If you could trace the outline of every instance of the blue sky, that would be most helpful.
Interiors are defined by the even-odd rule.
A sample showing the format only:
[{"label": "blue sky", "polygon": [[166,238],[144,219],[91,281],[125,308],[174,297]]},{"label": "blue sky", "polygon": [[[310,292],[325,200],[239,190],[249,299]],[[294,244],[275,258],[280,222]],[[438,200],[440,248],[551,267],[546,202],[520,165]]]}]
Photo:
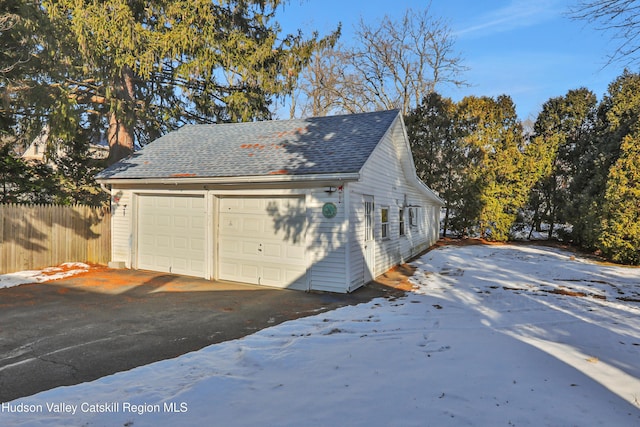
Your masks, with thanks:
[{"label": "blue sky", "polygon": [[[535,118],[543,103],[552,97],[565,95],[568,90],[586,86],[601,99],[610,83],[624,71],[621,64],[606,65],[608,56],[613,52],[615,45],[609,34],[596,30],[594,26],[583,21],[571,20],[568,16],[569,7],[575,5],[577,0],[432,0],[430,8],[431,14],[447,22],[455,38],[455,45],[469,70],[462,75],[470,86],[464,88],[440,87],[439,92],[457,101],[466,95],[487,96],[510,95],[515,103],[520,119]],[[342,43],[349,44],[353,37],[354,29],[361,17],[372,26],[387,14],[394,19],[402,16],[407,9],[422,10],[429,4],[429,0],[292,0],[275,16],[285,31],[290,32],[300,28],[307,34],[316,29],[324,36],[342,22],[343,28]]]}]

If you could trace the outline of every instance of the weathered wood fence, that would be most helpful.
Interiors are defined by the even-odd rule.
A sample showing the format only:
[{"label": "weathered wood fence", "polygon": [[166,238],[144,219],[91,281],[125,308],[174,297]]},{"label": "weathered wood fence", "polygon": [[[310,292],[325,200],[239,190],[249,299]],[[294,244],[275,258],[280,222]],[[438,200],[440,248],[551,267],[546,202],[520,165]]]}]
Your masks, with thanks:
[{"label": "weathered wood fence", "polygon": [[84,262],[100,264],[107,264],[110,259],[111,236],[110,223],[111,214],[108,208],[100,208],[77,205],[73,206],[0,204],[0,274],[57,265],[66,262]]}]

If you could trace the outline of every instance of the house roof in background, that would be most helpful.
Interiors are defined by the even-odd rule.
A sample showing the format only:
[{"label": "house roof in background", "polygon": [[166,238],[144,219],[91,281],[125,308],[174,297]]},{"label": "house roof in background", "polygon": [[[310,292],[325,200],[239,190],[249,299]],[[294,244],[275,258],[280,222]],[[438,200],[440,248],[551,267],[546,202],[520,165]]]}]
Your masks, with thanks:
[{"label": "house roof in background", "polygon": [[154,141],[129,157],[111,166],[97,175],[98,179],[118,179],[224,177],[358,173],[375,148],[399,114],[397,110],[378,112],[300,119],[205,125],[187,125]]}]

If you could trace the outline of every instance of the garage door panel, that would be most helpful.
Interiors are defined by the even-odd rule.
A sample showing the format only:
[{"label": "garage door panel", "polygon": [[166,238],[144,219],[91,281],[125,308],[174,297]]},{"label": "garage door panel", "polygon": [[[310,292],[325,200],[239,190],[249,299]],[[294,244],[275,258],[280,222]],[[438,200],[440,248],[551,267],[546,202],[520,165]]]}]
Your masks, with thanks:
[{"label": "garage door panel", "polygon": [[[171,246],[171,240],[170,236],[162,235],[160,235],[156,237],[155,241],[155,245],[151,245],[147,246],[147,247],[152,250],[154,246],[155,247],[166,249],[168,250]],[[154,242],[153,236],[151,236],[149,240]]]},{"label": "garage door panel", "polygon": [[298,248],[293,248],[287,247],[285,257],[293,263],[299,264],[303,264],[305,261],[305,256],[304,252],[297,249]]},{"label": "garage door panel", "polygon": [[279,283],[283,281],[282,273],[283,274],[282,269],[266,266],[263,269],[263,278],[264,284]]},{"label": "garage door panel", "polygon": [[221,212],[232,212],[235,210],[239,209],[242,205],[242,199],[238,198],[225,198],[224,201],[225,206],[221,208]]},{"label": "garage door panel", "polygon": [[[220,199],[219,254],[220,278],[228,280],[241,281],[279,287],[294,287],[302,289],[306,288],[306,264],[304,231],[306,222],[305,218],[304,201],[303,197],[276,197],[254,198],[230,197]],[[295,230],[294,237],[290,236],[291,230]]]},{"label": "garage door panel", "polygon": [[155,201],[155,207],[158,208],[162,209],[163,208],[167,209],[171,208],[171,199],[168,197],[162,197],[160,198],[156,198]]},{"label": "garage door panel", "polygon": [[205,269],[205,262],[200,260],[191,260],[191,269],[195,271],[204,271]]},{"label": "garage door panel", "polygon": [[248,280],[253,280],[257,278],[258,276],[258,268],[256,265],[252,264],[241,264],[241,271],[242,277],[246,278]]},{"label": "garage door panel", "polygon": [[205,249],[205,241],[203,240],[191,240],[190,243],[190,248],[192,251],[204,253]]},{"label": "garage door panel", "polygon": [[221,237],[219,240],[219,244],[220,248],[224,248],[225,249],[225,253],[229,255],[234,255],[240,252],[240,242],[234,239],[224,238]]},{"label": "garage door panel", "polygon": [[173,261],[172,270],[175,271],[184,271],[189,269],[190,265],[188,260],[186,259],[182,259],[178,258]]},{"label": "garage door panel", "polygon": [[263,233],[263,226],[262,221],[256,218],[245,218],[241,220],[240,231],[243,233]]},{"label": "garage door panel", "polygon": [[222,259],[219,263],[219,270],[221,277],[231,277],[231,276],[235,277],[239,275],[238,267],[239,267],[238,263],[232,262],[223,262]]},{"label": "garage door panel", "polygon": [[181,251],[185,251],[187,248],[187,238],[177,237],[173,240],[173,248],[176,250]]},{"label": "garage door panel", "polygon": [[154,262],[154,258],[153,256],[145,255],[141,255],[139,256],[139,260],[138,262],[142,264],[149,264]]},{"label": "garage door panel", "polygon": [[138,199],[138,243],[137,268],[203,277],[205,273],[205,250],[206,246],[205,229],[205,206],[204,197],[196,196],[140,195]]},{"label": "garage door panel", "polygon": [[190,200],[183,197],[184,198],[176,198],[170,206],[171,208],[176,209],[185,209],[189,207]]},{"label": "garage door panel", "polygon": [[204,232],[206,224],[204,215],[203,217],[192,217],[191,220],[191,227],[195,230],[200,230]]},{"label": "garage door panel", "polygon": [[236,235],[240,230],[240,222],[235,220],[232,214],[224,214],[220,213],[220,220],[219,227],[221,234],[228,235]]},{"label": "garage door panel", "polygon": [[151,258],[151,262],[152,262],[168,270],[168,269],[170,265],[170,258],[165,256],[157,255]]},{"label": "garage door panel", "polygon": [[285,270],[285,277],[288,282],[293,283],[299,282],[301,278],[305,277],[306,271],[304,271],[306,270],[289,268]]},{"label": "garage door panel", "polygon": [[189,222],[187,218],[188,217],[176,215],[174,218],[174,222],[173,224],[174,228],[176,228],[187,229],[189,225]]},{"label": "garage door panel", "polygon": [[263,246],[264,257],[276,257],[277,259],[281,259],[283,255],[282,251],[283,247],[283,245],[279,244],[273,244],[265,243]]}]

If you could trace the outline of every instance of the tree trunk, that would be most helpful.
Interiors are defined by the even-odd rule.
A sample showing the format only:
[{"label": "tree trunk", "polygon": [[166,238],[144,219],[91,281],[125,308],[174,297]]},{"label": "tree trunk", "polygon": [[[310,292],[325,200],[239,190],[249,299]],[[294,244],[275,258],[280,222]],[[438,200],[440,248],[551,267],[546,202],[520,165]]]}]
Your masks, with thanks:
[{"label": "tree trunk", "polygon": [[107,137],[109,146],[109,156],[107,162],[110,165],[132,154],[134,150],[134,125],[135,121],[134,102],[134,91],[133,72],[128,66],[122,68],[120,75],[114,79],[115,98],[115,106],[109,114],[109,125]]},{"label": "tree trunk", "polygon": [[448,204],[445,208],[445,217],[443,227],[443,233],[442,237],[444,238],[447,237],[447,232],[449,225],[449,212],[450,210]]},{"label": "tree trunk", "polygon": [[550,222],[548,232],[548,240],[552,240],[553,238],[554,227],[555,221],[555,219],[552,215],[552,219]]}]

